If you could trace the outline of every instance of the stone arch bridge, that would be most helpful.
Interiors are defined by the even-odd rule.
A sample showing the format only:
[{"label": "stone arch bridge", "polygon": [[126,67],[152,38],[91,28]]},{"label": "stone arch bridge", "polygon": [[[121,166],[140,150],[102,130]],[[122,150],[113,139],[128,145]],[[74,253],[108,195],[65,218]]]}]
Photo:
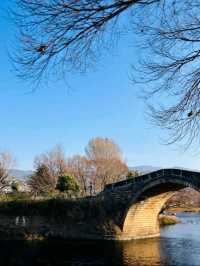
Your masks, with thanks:
[{"label": "stone arch bridge", "polygon": [[160,235],[159,221],[158,217],[165,204],[176,192],[185,187],[190,187],[200,192],[200,172],[196,172],[177,169],[162,169],[157,171],[127,180],[107,185],[101,195],[108,204],[113,207],[113,212],[110,218],[113,224],[119,227],[121,229],[116,232],[113,228],[112,232],[104,237],[110,239],[127,240],[152,237],[156,237]]},{"label": "stone arch bridge", "polygon": [[160,236],[159,222],[158,218],[166,203],[176,192],[185,187],[190,187],[200,192],[200,172],[195,172],[177,169],[163,169],[127,180],[107,185],[103,191],[94,197],[82,198],[74,200],[51,200],[44,202],[40,201],[32,202],[25,202],[21,201],[15,202],[2,202],[0,205],[0,239],[19,239],[31,239],[35,236],[45,238],[51,237],[55,238],[59,237],[67,239],[97,239],[128,240]]}]

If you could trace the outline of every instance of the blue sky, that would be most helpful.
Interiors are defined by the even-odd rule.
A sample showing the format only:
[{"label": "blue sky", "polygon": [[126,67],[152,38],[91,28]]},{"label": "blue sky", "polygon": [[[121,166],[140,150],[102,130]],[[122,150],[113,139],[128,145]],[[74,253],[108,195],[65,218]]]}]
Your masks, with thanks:
[{"label": "blue sky", "polygon": [[91,71],[86,75],[67,75],[67,83],[62,81],[52,83],[31,93],[28,85],[16,79],[7,55],[7,51],[11,45],[14,27],[6,18],[4,10],[8,1],[1,1],[0,6],[0,56],[1,60],[0,75],[0,148],[12,151],[17,159],[17,167],[21,169],[31,169],[33,160],[36,155],[51,148],[57,144],[63,145],[68,156],[84,153],[84,148],[90,139],[97,136],[107,137],[111,138],[120,145],[127,163],[131,166],[142,165],[150,165],[166,167],[180,166],[197,169],[199,168],[200,155],[188,151],[184,152],[176,146],[166,146],[162,144],[163,132],[151,125],[145,117],[145,103],[138,97],[140,89],[138,85],[132,84],[130,77],[131,69],[130,64],[134,64],[141,55],[141,51],[132,46],[130,39],[134,40],[131,35],[121,41],[119,45],[112,54],[107,54],[104,59],[100,61],[96,69]]}]

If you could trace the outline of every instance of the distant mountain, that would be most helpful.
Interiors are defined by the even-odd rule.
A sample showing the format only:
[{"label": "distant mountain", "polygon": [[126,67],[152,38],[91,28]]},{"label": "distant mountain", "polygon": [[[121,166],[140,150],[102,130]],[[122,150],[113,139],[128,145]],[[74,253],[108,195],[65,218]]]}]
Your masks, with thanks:
[{"label": "distant mountain", "polygon": [[171,168],[186,170],[191,171],[200,172],[200,170],[199,169],[195,169],[182,167],[175,166]]},{"label": "distant mountain", "polygon": [[143,165],[139,166],[132,167],[128,168],[131,170],[135,170],[141,173],[147,173],[155,171],[163,168],[164,167],[159,167],[148,165]]},{"label": "distant mountain", "polygon": [[14,169],[10,170],[11,177],[12,176],[16,178],[21,180],[25,180],[26,178],[32,174],[33,174],[33,171],[27,170],[27,171],[25,170]]},{"label": "distant mountain", "polygon": [[[162,167],[147,165],[140,165],[142,166],[129,167],[130,170],[135,170],[141,173],[145,173],[144,174],[155,171],[159,170],[160,169],[167,168],[169,167]],[[174,166],[170,167],[170,168],[179,169],[193,171],[199,172],[200,170],[188,168],[177,166]]]},{"label": "distant mountain", "polygon": [[[139,166],[129,167],[129,169],[134,171],[135,170],[141,173],[145,173],[144,174],[151,172],[156,171],[160,169],[163,169],[164,167],[153,166],[149,165],[141,165]],[[16,177],[18,179],[22,180],[26,180],[27,177],[33,174],[33,171],[29,170],[25,171],[27,170],[12,169],[10,172],[11,176]],[[172,168],[188,170],[195,171],[200,171],[198,170],[190,169],[182,167],[179,167],[175,166],[177,167],[172,167]]]}]

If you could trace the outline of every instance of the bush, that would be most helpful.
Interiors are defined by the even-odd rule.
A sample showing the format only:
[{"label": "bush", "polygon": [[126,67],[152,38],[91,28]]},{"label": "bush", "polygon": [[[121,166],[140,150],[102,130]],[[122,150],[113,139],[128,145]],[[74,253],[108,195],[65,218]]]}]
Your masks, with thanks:
[{"label": "bush", "polygon": [[61,192],[64,192],[68,194],[69,195],[77,195],[80,190],[80,188],[77,182],[74,177],[75,176],[69,175],[62,175],[64,176],[60,176],[59,175],[57,184],[56,188]]}]

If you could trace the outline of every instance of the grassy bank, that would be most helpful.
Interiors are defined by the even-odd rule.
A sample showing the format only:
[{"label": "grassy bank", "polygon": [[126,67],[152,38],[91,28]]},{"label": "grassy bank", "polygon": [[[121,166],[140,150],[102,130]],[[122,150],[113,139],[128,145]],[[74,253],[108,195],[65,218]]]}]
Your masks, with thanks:
[{"label": "grassy bank", "polygon": [[180,221],[176,216],[172,215],[160,215],[159,217],[160,225],[163,226],[170,225],[174,225],[180,223]]}]

